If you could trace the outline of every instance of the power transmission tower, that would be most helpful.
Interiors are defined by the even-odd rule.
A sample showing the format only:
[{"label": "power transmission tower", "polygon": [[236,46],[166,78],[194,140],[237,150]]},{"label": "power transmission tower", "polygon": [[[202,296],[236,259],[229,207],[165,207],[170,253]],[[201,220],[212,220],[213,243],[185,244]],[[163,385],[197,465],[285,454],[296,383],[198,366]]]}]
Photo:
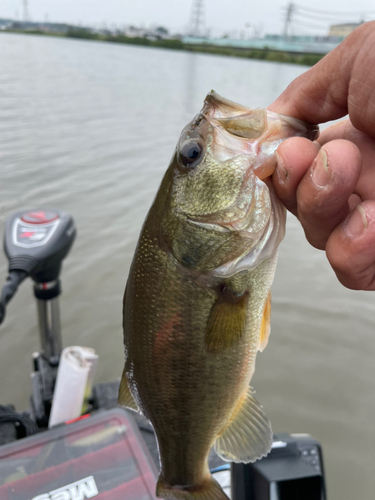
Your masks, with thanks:
[{"label": "power transmission tower", "polygon": [[292,36],[293,27],[292,26],[292,19],[295,8],[294,4],[293,3],[289,3],[287,9],[283,35],[285,39],[291,36]]},{"label": "power transmission tower", "polygon": [[205,35],[205,19],[204,4],[204,0],[193,0],[190,18],[189,29],[189,36],[201,37]]},{"label": "power transmission tower", "polygon": [[24,22],[28,22],[30,20],[28,8],[28,0],[23,0],[23,17]]}]

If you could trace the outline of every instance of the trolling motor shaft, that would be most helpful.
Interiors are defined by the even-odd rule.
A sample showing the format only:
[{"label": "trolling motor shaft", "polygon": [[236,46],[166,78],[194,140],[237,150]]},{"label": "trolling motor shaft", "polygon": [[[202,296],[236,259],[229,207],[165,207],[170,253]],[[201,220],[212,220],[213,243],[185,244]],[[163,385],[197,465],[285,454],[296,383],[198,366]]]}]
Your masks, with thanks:
[{"label": "trolling motor shaft", "polygon": [[59,301],[58,297],[61,292],[60,280],[56,280],[48,283],[34,283],[34,294],[37,301],[37,305],[39,325],[41,346],[43,355],[53,363],[55,359],[57,363],[62,350],[62,343],[60,317]]}]

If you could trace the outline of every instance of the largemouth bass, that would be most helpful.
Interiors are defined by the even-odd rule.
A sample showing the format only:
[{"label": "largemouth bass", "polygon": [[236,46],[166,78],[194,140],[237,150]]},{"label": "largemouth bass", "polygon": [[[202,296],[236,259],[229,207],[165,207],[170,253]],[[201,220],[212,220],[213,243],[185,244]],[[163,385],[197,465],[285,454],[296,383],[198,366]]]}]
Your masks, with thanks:
[{"label": "largemouth bass", "polygon": [[268,454],[272,443],[271,425],[249,384],[255,368],[256,353],[267,345],[270,328],[270,289],[274,274],[278,247],[285,230],[285,210],[274,194],[269,178],[275,168],[275,149],[285,138],[296,135],[316,139],[317,127],[261,109],[252,110],[223,98],[211,91],[206,97],[202,111],[183,130],[171,162],[142,229],[128,279],[124,300],[123,324],[126,361],[119,392],[119,404],[141,412],[153,424],[159,448],[161,470],[156,491],[157,497],[204,500],[228,498],[209,473],[208,456],[213,443],[217,454],[225,460],[237,462],[252,462]]}]

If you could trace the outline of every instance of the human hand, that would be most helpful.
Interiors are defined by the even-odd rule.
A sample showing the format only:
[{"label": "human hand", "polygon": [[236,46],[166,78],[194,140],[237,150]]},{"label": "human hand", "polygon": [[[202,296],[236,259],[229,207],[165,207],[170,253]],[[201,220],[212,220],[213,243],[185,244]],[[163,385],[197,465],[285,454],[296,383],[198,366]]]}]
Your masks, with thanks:
[{"label": "human hand", "polygon": [[304,228],[306,238],[314,247],[325,250],[328,259],[341,283],[351,289],[375,290],[375,22],[368,22],[359,27],[336,48],[311,69],[293,81],[269,109],[316,124],[340,118],[349,114],[349,119],[329,127],[323,131],[315,144],[305,138],[292,138],[282,142],[277,151],[278,163],[273,178],[276,193],[289,211],[296,215]]}]

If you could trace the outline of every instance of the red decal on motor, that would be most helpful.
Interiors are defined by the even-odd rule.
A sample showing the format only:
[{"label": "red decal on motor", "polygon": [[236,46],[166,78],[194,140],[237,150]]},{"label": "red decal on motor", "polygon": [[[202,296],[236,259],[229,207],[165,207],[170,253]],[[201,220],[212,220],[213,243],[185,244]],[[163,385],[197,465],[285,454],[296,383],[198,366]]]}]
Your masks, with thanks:
[{"label": "red decal on motor", "polygon": [[35,233],[35,231],[24,231],[26,232],[22,232],[19,236],[21,238],[25,238],[33,236]]},{"label": "red decal on motor", "polygon": [[27,215],[30,217],[41,220],[42,221],[46,221],[46,215],[44,211],[40,211],[38,212],[29,212]]}]

